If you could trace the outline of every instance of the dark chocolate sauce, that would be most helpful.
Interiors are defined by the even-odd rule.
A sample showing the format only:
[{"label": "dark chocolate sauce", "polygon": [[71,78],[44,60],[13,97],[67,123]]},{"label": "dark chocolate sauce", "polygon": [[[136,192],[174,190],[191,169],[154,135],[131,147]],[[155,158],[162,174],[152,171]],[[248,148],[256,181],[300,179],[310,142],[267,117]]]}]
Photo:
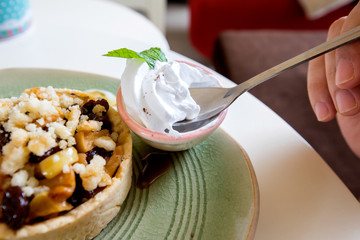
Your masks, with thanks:
[{"label": "dark chocolate sauce", "polygon": [[170,153],[164,152],[154,152],[152,153],[151,153],[146,156],[141,160],[143,164],[143,168],[140,173],[137,182],[137,187],[141,188],[141,189],[149,187],[154,181],[162,175],[171,167],[172,163],[172,159]]}]

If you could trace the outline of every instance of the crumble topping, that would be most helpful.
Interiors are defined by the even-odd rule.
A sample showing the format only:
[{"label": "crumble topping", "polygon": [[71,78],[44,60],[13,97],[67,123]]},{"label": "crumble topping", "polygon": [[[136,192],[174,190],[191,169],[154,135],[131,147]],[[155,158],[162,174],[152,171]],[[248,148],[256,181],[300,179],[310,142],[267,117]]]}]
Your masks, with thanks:
[{"label": "crumble topping", "polygon": [[[18,219],[8,219],[7,207],[2,205],[10,200],[6,198],[12,194],[25,199],[29,202],[27,208],[29,213],[26,218],[19,221],[25,224],[31,223],[31,221],[40,217],[45,219],[56,215],[63,211],[68,211],[85,201],[100,188],[106,187],[112,183],[112,177],[114,167],[112,162],[111,170],[107,169],[107,161],[111,158],[121,158],[116,150],[121,134],[121,127],[116,126],[121,120],[116,111],[110,106],[105,99],[95,99],[77,90],[47,88],[42,87],[25,90],[20,96],[0,100],[0,222],[5,221],[11,228],[16,229],[20,227]],[[49,203],[55,209],[43,209]]]}]

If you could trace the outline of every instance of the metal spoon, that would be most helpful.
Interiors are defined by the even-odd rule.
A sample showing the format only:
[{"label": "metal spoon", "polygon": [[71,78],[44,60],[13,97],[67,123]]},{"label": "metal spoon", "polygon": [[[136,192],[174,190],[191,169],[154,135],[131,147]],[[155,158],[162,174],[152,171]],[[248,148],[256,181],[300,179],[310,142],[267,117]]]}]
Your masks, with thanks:
[{"label": "metal spoon", "polygon": [[336,37],[313,48],[292,58],[269,69],[232,88],[191,88],[190,93],[193,98],[200,107],[200,113],[197,118],[190,120],[186,120],[174,123],[173,128],[180,132],[186,132],[194,130],[203,126],[215,119],[217,115],[231,105],[240,95],[258,85],[276,76],[285,71],[319,56],[337,48],[360,38],[360,26],[355,28]]}]

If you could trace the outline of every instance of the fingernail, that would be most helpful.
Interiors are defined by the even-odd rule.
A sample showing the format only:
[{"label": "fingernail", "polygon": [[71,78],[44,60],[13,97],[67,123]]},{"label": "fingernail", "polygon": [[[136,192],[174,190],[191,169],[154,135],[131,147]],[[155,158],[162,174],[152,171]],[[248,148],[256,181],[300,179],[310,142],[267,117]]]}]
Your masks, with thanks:
[{"label": "fingernail", "polygon": [[314,108],[316,116],[319,122],[320,121],[324,121],[328,119],[329,118],[330,112],[326,104],[322,102],[318,102],[317,104],[316,102],[315,108]]},{"label": "fingernail", "polygon": [[338,90],[336,93],[336,97],[335,95],[338,111],[341,113],[346,113],[358,107],[357,103],[353,95],[347,90]]},{"label": "fingernail", "polygon": [[337,66],[335,80],[336,85],[340,86],[341,85],[352,80],[354,77],[354,67],[351,61],[341,58],[337,64]]}]

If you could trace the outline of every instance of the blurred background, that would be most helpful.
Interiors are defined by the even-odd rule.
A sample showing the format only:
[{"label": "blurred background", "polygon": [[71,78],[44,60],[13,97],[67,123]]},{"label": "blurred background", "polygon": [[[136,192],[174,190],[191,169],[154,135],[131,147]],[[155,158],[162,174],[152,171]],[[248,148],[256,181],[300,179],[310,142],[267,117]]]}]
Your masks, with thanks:
[{"label": "blurred background", "polygon": [[196,50],[190,39],[190,6],[189,1],[185,0],[111,0],[132,8],[147,17],[164,33],[172,50],[191,58],[207,66],[211,66],[211,61],[205,57],[199,52]]},{"label": "blurred background", "polygon": [[211,61],[202,55],[194,46],[191,41],[190,36],[190,12],[189,5],[186,0],[168,0],[167,14],[166,19],[166,30],[165,35],[169,43],[171,49],[207,66],[213,68]]},{"label": "blurred background", "polygon": [[164,33],[170,45],[171,49],[208,66],[213,67],[215,42],[220,35],[229,30],[262,30],[266,29],[277,30],[325,30],[336,19],[347,14],[358,1],[350,0],[278,0],[270,1],[262,0],[254,2],[250,1],[226,0],[112,0],[133,8],[147,17]]}]

